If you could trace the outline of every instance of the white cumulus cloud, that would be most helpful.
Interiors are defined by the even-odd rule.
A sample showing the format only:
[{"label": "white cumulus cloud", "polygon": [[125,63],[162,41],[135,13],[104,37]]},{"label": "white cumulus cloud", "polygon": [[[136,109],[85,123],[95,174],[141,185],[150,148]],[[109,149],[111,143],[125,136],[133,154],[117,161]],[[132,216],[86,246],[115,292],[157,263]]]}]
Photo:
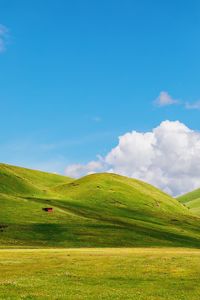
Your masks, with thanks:
[{"label": "white cumulus cloud", "polygon": [[172,105],[180,103],[179,102],[179,100],[174,99],[170,96],[168,92],[164,91],[161,91],[158,97],[155,99],[154,104],[160,107]]},{"label": "white cumulus cloud", "polygon": [[154,185],[166,192],[173,195],[178,195],[192,190],[196,188],[200,187],[200,132],[192,130],[182,123],[178,121],[164,121],[159,126],[148,132],[143,133],[135,131],[129,132],[119,137],[118,145],[109,152],[105,157],[84,165],[79,164],[66,167],[66,174],[71,176],[78,177],[91,173],[104,171],[108,172],[112,172],[131,177],[141,179]]}]

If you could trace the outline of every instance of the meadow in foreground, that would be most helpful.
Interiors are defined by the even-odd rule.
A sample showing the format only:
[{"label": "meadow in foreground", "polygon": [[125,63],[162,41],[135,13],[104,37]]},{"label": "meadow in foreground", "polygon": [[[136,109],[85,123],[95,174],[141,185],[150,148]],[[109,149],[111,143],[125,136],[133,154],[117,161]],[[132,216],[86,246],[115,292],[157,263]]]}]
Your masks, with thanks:
[{"label": "meadow in foreground", "polygon": [[98,299],[112,299],[155,300],[163,299],[168,300],[195,300],[200,299],[200,286],[199,282],[200,274],[200,250],[177,248],[145,248],[130,249],[126,248],[120,249],[91,249],[70,249],[66,250],[60,249],[34,249],[30,250],[20,249],[0,250],[0,267],[1,271],[0,284],[0,299]]}]

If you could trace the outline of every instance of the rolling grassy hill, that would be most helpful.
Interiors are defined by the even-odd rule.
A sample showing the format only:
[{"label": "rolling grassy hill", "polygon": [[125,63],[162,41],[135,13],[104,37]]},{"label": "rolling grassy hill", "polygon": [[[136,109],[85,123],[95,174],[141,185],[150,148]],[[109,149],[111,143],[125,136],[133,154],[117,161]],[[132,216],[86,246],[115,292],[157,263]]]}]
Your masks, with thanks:
[{"label": "rolling grassy hill", "polygon": [[[200,231],[199,227],[200,219],[189,211],[189,209],[171,197],[148,184],[140,181],[109,173],[90,175],[77,180],[57,175],[0,164],[0,246],[25,247],[99,247],[166,246],[177,246],[200,247]],[[53,207],[53,213],[46,213],[41,209],[48,206]]]},{"label": "rolling grassy hill", "polygon": [[188,207],[190,211],[200,216],[200,189],[197,189],[193,191],[181,196],[177,198],[179,202],[183,204],[187,207]]},{"label": "rolling grassy hill", "polygon": [[73,180],[67,177],[38,171],[4,164],[0,164],[0,193],[8,194],[10,195],[17,196],[22,195],[20,196],[33,195],[42,195],[49,194],[49,189],[55,186],[61,184],[68,183]]}]

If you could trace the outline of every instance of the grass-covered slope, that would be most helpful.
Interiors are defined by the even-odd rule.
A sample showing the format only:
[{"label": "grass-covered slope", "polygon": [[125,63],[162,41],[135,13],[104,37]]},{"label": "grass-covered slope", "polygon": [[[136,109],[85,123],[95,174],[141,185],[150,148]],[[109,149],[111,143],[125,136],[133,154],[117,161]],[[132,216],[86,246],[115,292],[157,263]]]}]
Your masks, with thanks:
[{"label": "grass-covered slope", "polygon": [[[148,184],[140,181],[113,174],[100,174],[90,175],[77,180],[73,180],[62,176],[3,165],[0,165],[0,243],[2,247],[7,246],[68,247],[97,247],[146,246],[200,246],[200,239],[199,218],[194,216],[189,210],[176,200]],[[53,213],[46,213],[41,209],[47,206],[53,207]]]},{"label": "grass-covered slope", "polygon": [[[70,184],[57,186],[54,190],[58,193],[72,205],[74,209],[91,211],[91,213],[96,213],[96,215],[100,214],[101,216],[107,214],[110,216],[118,216],[137,219],[144,221],[152,219],[155,223],[155,218],[160,219],[179,214],[187,214],[188,210],[176,200],[152,186],[144,182],[115,174],[103,173],[101,174],[95,174],[87,176],[72,182]],[[67,205],[66,201],[62,202]]]},{"label": "grass-covered slope", "polygon": [[183,204],[187,207],[194,213],[198,215],[200,215],[200,189],[197,189],[193,191],[183,195],[177,198],[179,202]]},{"label": "grass-covered slope", "polygon": [[50,193],[48,189],[60,184],[68,183],[73,180],[67,177],[34,170],[3,164],[0,164],[0,193],[18,196],[17,195],[27,196],[25,195],[38,195]]}]

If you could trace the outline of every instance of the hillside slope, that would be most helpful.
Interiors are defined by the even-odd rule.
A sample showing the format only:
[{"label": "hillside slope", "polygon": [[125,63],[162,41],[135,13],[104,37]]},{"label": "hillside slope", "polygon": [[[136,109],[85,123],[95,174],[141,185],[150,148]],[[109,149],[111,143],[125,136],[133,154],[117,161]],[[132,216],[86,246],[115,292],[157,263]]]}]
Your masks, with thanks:
[{"label": "hillside slope", "polygon": [[[74,181],[62,176],[8,166],[0,165],[0,243],[2,247],[8,246],[37,247],[97,247],[148,246],[177,246],[200,247],[200,231],[199,226],[200,218],[196,217],[185,207],[176,200],[148,184],[140,181],[113,174],[93,174]],[[48,206],[53,207],[53,213],[48,213],[41,209]]]},{"label": "hillside slope", "polygon": [[0,164],[0,193],[8,194],[17,196],[18,195],[26,196],[27,195],[37,195],[48,194],[50,188],[57,185],[71,182],[73,179],[64,176],[33,170],[28,169],[4,164]]},{"label": "hillside slope", "polygon": [[197,189],[193,191],[183,195],[177,198],[178,201],[183,204],[187,207],[188,207],[190,211],[200,216],[200,189]]}]

